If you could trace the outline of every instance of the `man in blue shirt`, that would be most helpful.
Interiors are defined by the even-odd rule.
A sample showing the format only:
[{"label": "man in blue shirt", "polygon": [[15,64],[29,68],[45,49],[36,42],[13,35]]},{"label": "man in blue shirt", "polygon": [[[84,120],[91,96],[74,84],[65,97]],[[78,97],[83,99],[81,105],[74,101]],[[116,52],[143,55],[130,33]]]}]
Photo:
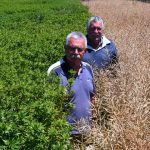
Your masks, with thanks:
[{"label": "man in blue shirt", "polygon": [[[73,91],[70,98],[68,102],[68,104],[73,104],[74,106],[69,113],[68,117],[67,115],[67,120],[74,128],[72,132],[72,134],[78,134],[83,133],[89,130],[91,121],[92,114],[91,107],[92,102],[94,105],[94,88],[93,73],[90,65],[87,63],[81,61],[86,51],[87,45],[87,40],[85,36],[80,32],[73,32],[68,35],[66,39],[66,43],[64,47],[65,49],[65,54],[64,58],[49,67],[48,71],[48,75],[50,75],[51,71],[54,71],[55,74],[61,78],[61,85],[65,86],[68,94],[71,91]],[[68,81],[71,77],[70,70],[74,70],[75,72],[74,81],[69,90],[68,87]]]},{"label": "man in blue shirt", "polygon": [[118,62],[117,50],[115,45],[112,40],[106,38],[104,34],[104,25],[103,21],[100,17],[96,16],[90,18],[87,24],[87,41],[88,43],[87,47],[87,51],[83,58],[83,61],[90,63],[93,67],[103,68],[107,68],[109,66]]}]

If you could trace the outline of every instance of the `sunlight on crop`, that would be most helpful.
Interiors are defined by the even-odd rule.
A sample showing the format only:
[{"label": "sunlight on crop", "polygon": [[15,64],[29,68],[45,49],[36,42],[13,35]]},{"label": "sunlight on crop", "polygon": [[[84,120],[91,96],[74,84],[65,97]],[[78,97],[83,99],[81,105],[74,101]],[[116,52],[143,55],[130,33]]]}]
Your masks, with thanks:
[{"label": "sunlight on crop", "polygon": [[101,16],[104,20],[106,26],[105,30],[106,36],[110,38],[115,41],[119,51],[119,59],[120,69],[117,70],[117,77],[113,78],[109,77],[109,71],[96,71],[97,99],[96,109],[97,111],[97,119],[94,123],[94,127],[93,130],[86,140],[87,141],[91,140],[92,145],[98,150],[102,149],[105,150],[150,150],[150,82],[150,21],[150,4],[135,1],[119,0],[109,0],[105,1],[101,0],[90,0],[82,3],[87,6],[88,6],[90,11],[93,15],[97,15]]}]

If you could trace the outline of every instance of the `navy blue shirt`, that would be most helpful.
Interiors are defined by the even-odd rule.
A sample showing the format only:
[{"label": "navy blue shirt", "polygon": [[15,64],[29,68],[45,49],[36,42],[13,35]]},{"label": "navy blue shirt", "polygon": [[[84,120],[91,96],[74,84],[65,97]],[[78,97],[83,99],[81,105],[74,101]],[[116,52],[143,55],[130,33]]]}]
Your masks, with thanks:
[{"label": "navy blue shirt", "polygon": [[[92,115],[91,108],[91,95],[93,95],[95,89],[94,88],[93,73],[90,65],[84,62],[82,62],[81,65],[82,66],[81,69],[77,75],[75,76],[74,81],[70,89],[66,89],[67,92],[72,91],[73,91],[71,95],[70,100],[68,103],[68,104],[70,103],[74,105],[73,109],[69,112],[69,116],[67,116],[67,120],[70,124],[75,125],[76,125],[78,121],[84,120],[84,124],[86,121],[86,125],[90,124]],[[52,69],[56,74],[56,75],[61,77],[61,85],[62,85],[66,87],[68,83],[68,78],[69,80],[70,76],[69,70],[71,69],[65,59],[63,59],[59,61],[51,66],[50,67],[48,70],[48,76],[50,73]],[[79,133],[78,129],[75,129],[74,127],[73,134],[77,134]]]},{"label": "navy blue shirt", "polygon": [[115,44],[110,40],[108,40],[104,35],[102,38],[102,45],[100,46],[96,49],[92,48],[88,43],[88,46],[87,51],[83,58],[83,61],[87,62],[94,67],[103,68],[105,68],[112,64],[117,62],[117,50]]}]

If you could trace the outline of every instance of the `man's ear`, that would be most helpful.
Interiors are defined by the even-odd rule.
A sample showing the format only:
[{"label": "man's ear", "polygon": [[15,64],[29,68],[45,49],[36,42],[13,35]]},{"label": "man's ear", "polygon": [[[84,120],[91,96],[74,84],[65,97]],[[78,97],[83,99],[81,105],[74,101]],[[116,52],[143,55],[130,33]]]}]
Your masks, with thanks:
[{"label": "man's ear", "polygon": [[86,47],[85,52],[86,54],[87,49]]},{"label": "man's ear", "polygon": [[84,51],[83,55],[85,55],[85,54],[87,50],[87,49],[88,48],[84,49]]},{"label": "man's ear", "polygon": [[64,45],[64,49],[66,50],[66,45]]},{"label": "man's ear", "polygon": [[64,50],[66,55],[66,53],[68,48],[67,45],[64,45]]},{"label": "man's ear", "polygon": [[64,45],[64,49],[67,50],[68,49],[67,45]]}]

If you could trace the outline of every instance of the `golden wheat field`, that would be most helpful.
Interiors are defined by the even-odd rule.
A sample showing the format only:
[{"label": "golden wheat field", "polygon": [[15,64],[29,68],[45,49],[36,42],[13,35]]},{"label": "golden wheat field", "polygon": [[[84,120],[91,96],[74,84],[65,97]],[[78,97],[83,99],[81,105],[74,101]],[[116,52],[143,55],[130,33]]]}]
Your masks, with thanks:
[{"label": "golden wheat field", "polygon": [[107,37],[112,39],[116,43],[119,53],[119,62],[120,68],[117,69],[117,77],[113,78],[109,76],[109,71],[96,71],[95,75],[96,80],[97,92],[97,98],[96,105],[97,117],[94,123],[93,128],[91,134],[87,135],[85,139],[78,144],[75,145],[75,149],[83,149],[84,145],[89,144],[92,146],[86,149],[97,150],[150,150],[150,3],[145,3],[137,1],[119,0],[89,0],[87,1],[83,1],[82,4],[88,6],[90,11],[91,15],[97,15],[102,17],[104,21],[105,25],[105,33]]}]

